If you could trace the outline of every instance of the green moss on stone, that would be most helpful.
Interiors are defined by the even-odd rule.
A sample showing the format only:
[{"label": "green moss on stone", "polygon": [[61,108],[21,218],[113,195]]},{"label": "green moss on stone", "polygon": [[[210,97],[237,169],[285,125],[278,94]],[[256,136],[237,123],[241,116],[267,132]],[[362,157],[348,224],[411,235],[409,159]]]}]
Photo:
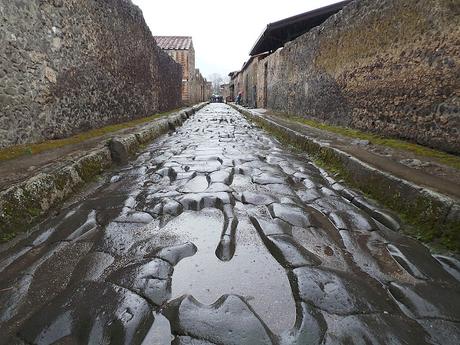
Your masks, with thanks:
[{"label": "green moss on stone", "polygon": [[[109,168],[112,163],[108,148],[93,152],[81,158],[75,166],[75,172],[69,167],[49,175],[43,175],[37,178],[34,182],[15,189],[2,195],[0,209],[0,242],[9,241],[32,224],[37,222],[44,218],[51,208],[63,201],[68,196],[72,189],[76,189],[81,186],[80,181],[73,181],[73,173],[77,173],[80,178],[85,182],[89,182],[99,177],[102,172]],[[105,129],[109,132],[116,128],[119,129],[126,126],[130,126],[143,123],[158,117],[158,116],[132,121],[130,123],[112,126]],[[140,146],[145,148],[147,142],[164,131],[159,130],[159,134],[155,132],[153,136]],[[44,204],[42,198],[51,197]],[[82,139],[86,134],[82,134],[78,140]],[[0,150],[0,160],[6,158],[2,156]],[[162,114],[164,116],[169,115],[170,112]],[[59,147],[63,142],[56,146]]]},{"label": "green moss on stone", "polygon": [[4,243],[9,241],[15,238],[17,234],[15,233],[0,233],[0,243]]},{"label": "green moss on stone", "polygon": [[41,209],[40,204],[36,199],[36,195],[26,190],[22,189],[21,195],[11,193],[5,197],[2,209],[2,214],[0,222],[0,233],[2,239],[7,240],[15,237],[17,233],[23,231],[26,225],[34,219],[42,214],[43,210]]},{"label": "green moss on stone", "polygon": [[54,181],[55,184],[57,189],[59,190],[63,190],[71,181],[70,180],[69,172],[66,170],[56,174]]},{"label": "green moss on stone", "polygon": [[315,128],[334,133],[347,137],[356,139],[367,140],[373,144],[387,147],[398,150],[407,151],[423,157],[426,157],[437,161],[442,164],[458,169],[460,169],[460,157],[438,150],[399,139],[385,137],[374,134],[354,129],[326,124],[312,119],[307,119],[294,116],[285,115],[289,120]]},{"label": "green moss on stone", "polygon": [[79,164],[77,168],[77,172],[84,182],[88,182],[92,180],[96,176],[103,172],[107,163],[104,163],[102,159],[94,155],[85,157],[79,161]]},{"label": "green moss on stone", "polygon": [[428,244],[436,250],[444,251],[449,250],[460,254],[460,221],[446,221],[447,211],[441,203],[437,203],[427,195],[418,193],[415,200],[410,200],[396,187],[389,186],[383,179],[376,174],[374,176],[367,174],[364,179],[351,173],[340,156],[332,148],[322,147],[311,140],[294,135],[273,125],[267,121],[249,114],[245,114],[249,120],[256,123],[264,129],[271,133],[283,143],[307,153],[314,163],[341,179],[348,185],[361,191],[370,198],[379,201],[382,205],[398,214],[405,225],[402,229],[405,233],[414,237]]},{"label": "green moss on stone", "polygon": [[108,134],[142,125],[167,116],[182,109],[183,108],[178,109],[146,117],[122,123],[107,126],[95,129],[66,138],[62,139],[44,141],[40,143],[23,145],[18,145],[10,147],[4,149],[0,149],[0,161],[13,159],[21,156],[35,154],[55,149],[69,145],[75,145],[90,139],[104,136]]}]

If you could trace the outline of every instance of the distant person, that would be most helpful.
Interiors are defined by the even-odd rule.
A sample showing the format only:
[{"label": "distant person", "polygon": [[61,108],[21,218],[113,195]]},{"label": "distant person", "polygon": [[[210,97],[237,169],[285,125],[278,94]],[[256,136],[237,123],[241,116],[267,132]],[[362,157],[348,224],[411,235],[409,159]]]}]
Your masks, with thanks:
[{"label": "distant person", "polygon": [[239,92],[236,99],[236,104],[241,105],[242,94],[243,93]]}]

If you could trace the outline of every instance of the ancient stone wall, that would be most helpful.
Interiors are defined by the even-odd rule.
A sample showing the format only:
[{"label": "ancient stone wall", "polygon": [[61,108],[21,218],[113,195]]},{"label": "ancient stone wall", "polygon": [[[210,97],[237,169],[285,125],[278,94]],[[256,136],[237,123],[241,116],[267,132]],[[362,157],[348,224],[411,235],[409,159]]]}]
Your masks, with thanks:
[{"label": "ancient stone wall", "polygon": [[207,93],[207,81],[202,75],[199,69],[195,69],[195,73],[192,76],[189,82],[190,91],[189,104],[196,104],[205,101],[209,100],[210,96]]},{"label": "ancient stone wall", "polygon": [[241,72],[239,72],[233,76],[232,77],[230,81],[230,85],[232,86],[233,92],[233,96],[236,101],[237,95],[238,97],[239,92],[243,92],[243,77]]},{"label": "ancient stone wall", "polygon": [[177,108],[182,104],[181,96],[182,90],[182,69],[180,65],[174,62],[174,60],[167,54],[161,51],[158,52],[159,60],[159,74],[158,72],[159,80],[158,84],[159,94],[159,111],[165,111]]},{"label": "ancient stone wall", "polygon": [[143,18],[141,11],[128,0],[0,0],[0,148],[20,144],[65,137],[78,132],[105,125],[151,115],[156,112],[180,106],[181,68],[158,48]]},{"label": "ancient stone wall", "polygon": [[259,63],[268,62],[267,89],[269,108],[333,124],[343,125],[405,139],[451,152],[460,154],[460,2],[455,0],[356,0],[318,27],[301,36]]},{"label": "ancient stone wall", "polygon": [[236,75],[234,80],[232,81],[234,86],[235,100],[239,92],[243,93],[242,94],[242,104],[249,107],[253,108],[257,108],[258,90],[263,85],[259,85],[258,80],[258,71],[259,57],[254,57],[256,58],[252,58],[245,63],[243,69]]}]

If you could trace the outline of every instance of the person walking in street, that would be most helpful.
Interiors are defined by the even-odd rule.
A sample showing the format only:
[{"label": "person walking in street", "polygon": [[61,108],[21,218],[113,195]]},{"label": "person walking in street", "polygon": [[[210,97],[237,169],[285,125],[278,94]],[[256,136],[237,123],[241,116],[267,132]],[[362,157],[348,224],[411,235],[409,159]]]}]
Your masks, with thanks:
[{"label": "person walking in street", "polygon": [[242,94],[243,93],[239,92],[236,99],[236,103],[237,105],[241,105]]}]

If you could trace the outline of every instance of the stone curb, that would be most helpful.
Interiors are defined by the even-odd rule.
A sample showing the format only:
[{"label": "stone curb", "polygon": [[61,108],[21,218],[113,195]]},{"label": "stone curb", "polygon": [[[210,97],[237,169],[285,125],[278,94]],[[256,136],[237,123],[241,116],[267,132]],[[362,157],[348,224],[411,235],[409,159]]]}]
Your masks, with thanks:
[{"label": "stone curb", "polygon": [[192,115],[205,106],[208,102],[204,102],[150,123],[140,128],[137,133],[112,137],[104,146],[93,149],[85,153],[76,161],[72,161],[63,166],[59,165],[50,172],[39,172],[35,175],[0,192],[0,242],[7,239],[24,230],[29,226],[44,218],[52,208],[56,207],[90,181],[116,164],[124,164],[144,145],[152,141],[161,135],[179,126]]},{"label": "stone curb", "polygon": [[[347,183],[369,195],[389,209],[402,216],[407,223],[428,236],[422,240],[430,242],[442,239],[449,242],[442,245],[447,248],[456,250],[460,249],[460,201],[454,198],[415,184],[410,181],[399,178],[384,171],[377,169],[353,156],[316,139],[307,136],[264,117],[261,114],[231,103],[232,107],[255,122],[261,125],[291,144],[300,148],[323,163],[337,168],[348,173],[345,179]],[[361,203],[359,198],[354,199],[356,195],[351,195],[349,190],[337,188],[337,192],[360,208],[366,209],[373,217],[391,229],[398,232],[399,228],[393,219],[378,209],[367,209],[365,203]]]}]

